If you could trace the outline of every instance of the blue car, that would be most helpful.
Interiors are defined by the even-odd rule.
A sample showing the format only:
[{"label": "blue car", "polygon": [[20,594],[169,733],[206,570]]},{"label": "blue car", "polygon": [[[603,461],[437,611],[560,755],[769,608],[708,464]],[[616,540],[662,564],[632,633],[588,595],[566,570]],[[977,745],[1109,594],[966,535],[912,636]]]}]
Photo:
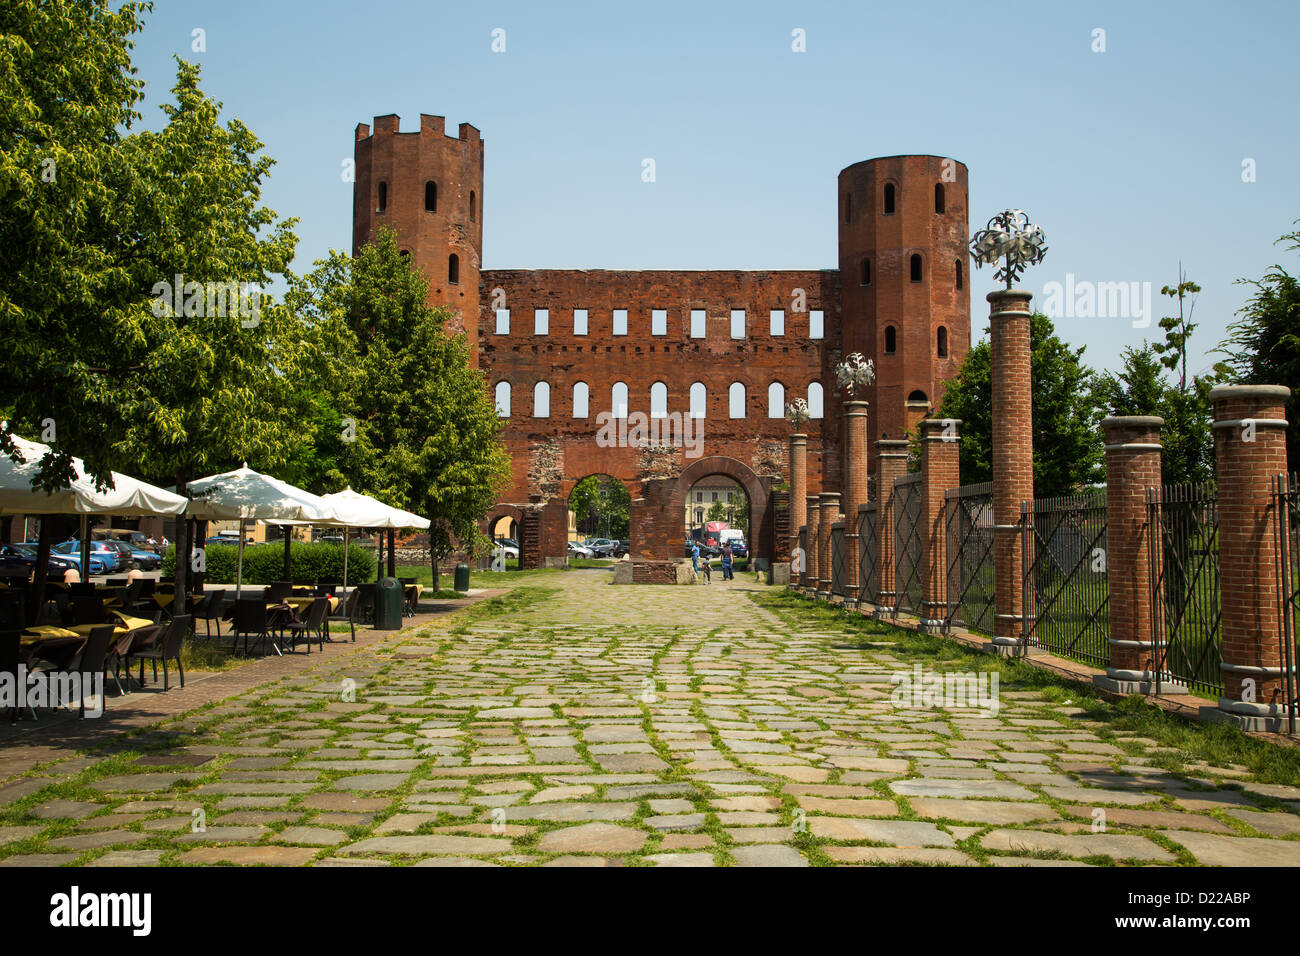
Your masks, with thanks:
[{"label": "blue car", "polygon": [[[104,548],[100,542],[91,542],[89,574],[96,574],[107,573],[119,570],[121,562],[120,556],[113,549]],[[81,570],[81,556],[80,543],[75,541],[67,541],[52,547],[52,552],[74,561],[79,571]]]}]

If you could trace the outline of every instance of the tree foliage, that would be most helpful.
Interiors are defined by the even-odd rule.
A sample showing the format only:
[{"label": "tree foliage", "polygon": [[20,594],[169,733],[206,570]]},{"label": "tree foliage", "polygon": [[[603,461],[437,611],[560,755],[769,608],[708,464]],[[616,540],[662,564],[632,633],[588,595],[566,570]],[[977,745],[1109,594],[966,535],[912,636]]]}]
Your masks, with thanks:
[{"label": "tree foliage", "polygon": [[[1254,289],[1253,295],[1238,313],[1239,318],[1228,326],[1229,337],[1219,347],[1227,357],[1227,365],[1237,381],[1248,384],[1281,384],[1293,389],[1287,405],[1287,418],[1293,424],[1287,431],[1288,471],[1300,471],[1300,431],[1297,427],[1297,415],[1300,410],[1300,280],[1276,263],[1260,280],[1238,280]],[[1290,251],[1300,251],[1300,230],[1282,236],[1279,240]]]},{"label": "tree foliage", "polygon": [[[1032,434],[1034,451],[1034,495],[1039,498],[1063,495],[1103,479],[1101,442],[1097,428],[1100,417],[1095,398],[1096,373],[1081,360],[1085,348],[1071,348],[1056,335],[1050,319],[1038,312],[1031,317]],[[987,339],[970,348],[956,377],[947,384],[937,417],[960,419],[960,473],[962,484],[992,481],[992,393],[991,348]]]},{"label": "tree foliage", "polygon": [[606,536],[620,540],[629,536],[631,496],[623,482],[608,476],[591,475],[576,484],[569,498],[569,509],[573,512],[578,528],[586,534]]}]

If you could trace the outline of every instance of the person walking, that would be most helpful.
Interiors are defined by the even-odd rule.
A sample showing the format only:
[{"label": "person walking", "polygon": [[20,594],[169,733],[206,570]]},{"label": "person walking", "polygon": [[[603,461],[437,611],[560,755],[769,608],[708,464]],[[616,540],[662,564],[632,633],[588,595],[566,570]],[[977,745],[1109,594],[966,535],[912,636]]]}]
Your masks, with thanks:
[{"label": "person walking", "polygon": [[733,552],[730,544],[728,543],[723,546],[721,563],[722,567],[724,580],[733,580],[733,575],[732,571],[733,565]]},{"label": "person walking", "polygon": [[699,554],[700,554],[698,542],[693,542],[691,552],[691,556],[693,571],[698,574],[699,570]]}]

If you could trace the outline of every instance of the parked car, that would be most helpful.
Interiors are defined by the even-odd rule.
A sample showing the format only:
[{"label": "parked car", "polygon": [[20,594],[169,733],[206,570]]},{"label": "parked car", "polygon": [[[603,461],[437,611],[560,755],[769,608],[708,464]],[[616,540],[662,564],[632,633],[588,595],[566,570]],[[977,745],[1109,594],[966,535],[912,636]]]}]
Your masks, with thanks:
[{"label": "parked car", "polygon": [[[22,569],[29,573],[34,569],[38,552],[37,545],[9,544],[0,547],[0,570],[11,571]],[[62,556],[51,553],[47,563],[47,574],[59,580],[65,571],[78,568],[79,563]]]},{"label": "parked car", "polygon": [[570,541],[568,545],[569,556],[577,558],[593,558],[596,554],[594,550],[581,543]]},{"label": "parked car", "polygon": [[733,558],[746,558],[748,554],[746,543],[742,540],[732,540],[730,543],[732,550]]},{"label": "parked car", "polygon": [[128,560],[128,567],[135,567],[145,571],[157,570],[161,565],[161,556],[151,550],[135,546],[124,541],[112,542],[119,545],[119,551],[125,546]]},{"label": "parked car", "polygon": [[494,544],[494,555],[497,550],[504,550],[506,558],[519,559],[519,551],[518,546],[509,539],[498,539]]},{"label": "parked car", "polygon": [[[89,564],[89,574],[100,574],[118,570],[119,556],[115,550],[101,549],[96,549],[92,542]],[[68,541],[52,546],[51,552],[72,561],[84,580],[86,575],[81,568],[81,558],[80,543],[75,541]]]},{"label": "parked car", "polygon": [[108,540],[121,541],[130,546],[133,551],[153,551],[149,545],[147,536],[141,531],[130,529],[116,529],[110,528],[103,533],[103,537]]},{"label": "parked car", "polygon": [[619,546],[616,552],[616,556],[619,557],[630,553],[630,539],[623,539],[618,542]]},{"label": "parked car", "polygon": [[619,548],[620,542],[614,539],[602,538],[584,540],[583,544],[594,552],[597,557],[617,557],[619,554]]}]

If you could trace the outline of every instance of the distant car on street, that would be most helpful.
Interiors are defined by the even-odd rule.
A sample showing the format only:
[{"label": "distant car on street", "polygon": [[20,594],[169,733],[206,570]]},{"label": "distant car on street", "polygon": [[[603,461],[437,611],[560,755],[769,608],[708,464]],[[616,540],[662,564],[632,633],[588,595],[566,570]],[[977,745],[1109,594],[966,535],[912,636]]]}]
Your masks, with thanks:
[{"label": "distant car on street", "polygon": [[[16,544],[9,544],[0,547],[0,570],[8,572],[23,570],[30,573],[35,566],[38,552],[38,545]],[[47,574],[60,579],[66,570],[79,568],[79,563],[62,556],[51,553],[47,563]]]},{"label": "distant car on street", "polygon": [[595,557],[596,552],[592,549],[581,543],[570,541],[568,544],[569,557],[582,558],[586,559]]},{"label": "distant car on street", "polygon": [[[118,565],[121,559],[115,550],[94,548],[95,542],[92,546],[89,562],[89,574],[100,574],[118,570]],[[69,541],[52,546],[51,552],[72,561],[84,579],[85,575],[81,568],[81,556],[80,543],[75,541]]]}]

